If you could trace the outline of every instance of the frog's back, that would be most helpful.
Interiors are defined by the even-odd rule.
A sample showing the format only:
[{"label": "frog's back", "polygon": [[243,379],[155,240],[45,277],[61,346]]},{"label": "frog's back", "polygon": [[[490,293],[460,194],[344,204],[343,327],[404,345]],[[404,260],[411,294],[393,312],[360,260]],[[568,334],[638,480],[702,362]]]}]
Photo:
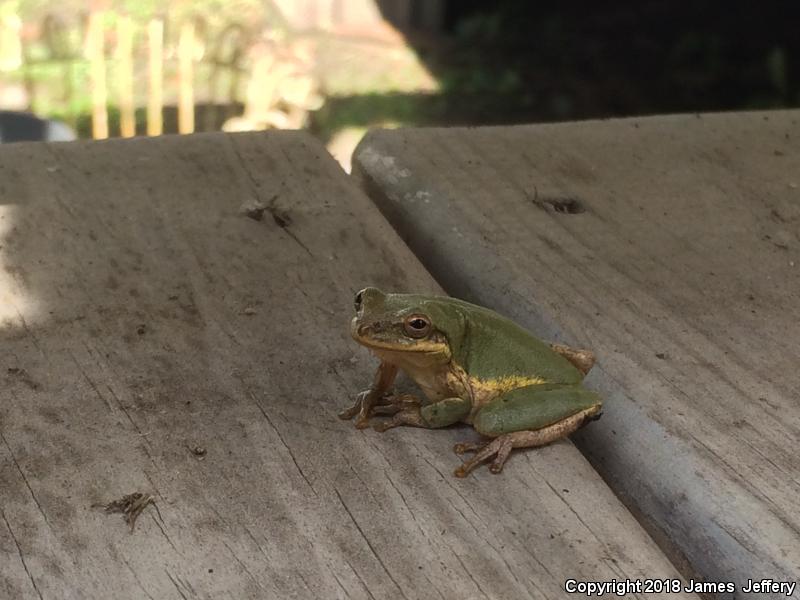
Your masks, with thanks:
[{"label": "frog's back", "polygon": [[465,331],[460,344],[452,348],[455,360],[463,367],[470,376],[486,381],[519,377],[521,382],[525,380],[539,380],[543,383],[571,384],[581,382],[583,374],[565,358],[551,349],[549,345],[512,321],[491,310],[456,299],[448,299],[456,310],[464,314]]}]

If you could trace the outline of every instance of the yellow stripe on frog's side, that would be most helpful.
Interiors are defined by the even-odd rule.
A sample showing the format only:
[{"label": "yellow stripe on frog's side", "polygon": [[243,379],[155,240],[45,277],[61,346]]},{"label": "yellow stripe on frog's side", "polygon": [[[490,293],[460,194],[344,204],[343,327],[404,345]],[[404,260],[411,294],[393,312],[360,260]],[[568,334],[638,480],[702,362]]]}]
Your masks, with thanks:
[{"label": "yellow stripe on frog's side", "polygon": [[482,379],[471,377],[470,381],[473,386],[493,390],[502,393],[514,389],[531,385],[535,385],[547,383],[545,379],[538,377],[529,377],[513,375],[498,378],[488,379]]},{"label": "yellow stripe on frog's side", "polygon": [[537,377],[528,377],[512,375],[493,379],[481,379],[473,377],[469,377],[469,384],[473,393],[473,409],[476,409],[491,401],[500,395],[511,390],[531,385],[537,385],[547,383],[545,379]]}]

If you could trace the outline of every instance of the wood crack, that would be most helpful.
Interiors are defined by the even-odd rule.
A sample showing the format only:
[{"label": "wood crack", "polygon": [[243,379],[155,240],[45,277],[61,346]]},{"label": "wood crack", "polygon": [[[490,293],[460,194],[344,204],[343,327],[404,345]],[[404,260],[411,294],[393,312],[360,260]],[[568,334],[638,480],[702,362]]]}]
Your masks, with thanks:
[{"label": "wood crack", "polygon": [[299,464],[291,449],[276,426],[274,424],[260,403],[251,396],[252,399],[265,419],[273,430],[289,455],[297,470],[315,496],[318,496],[317,492]]},{"label": "wood crack", "polygon": [[189,600],[181,588],[178,581],[168,572],[170,571],[164,570],[167,576],[183,600]]},{"label": "wood crack", "polygon": [[384,571],[400,592],[403,598],[407,598],[401,586],[393,576],[365,533],[357,521],[336,487],[332,488],[340,503],[346,512],[370,550]]},{"label": "wood crack", "polygon": [[164,537],[175,552],[180,556],[182,556],[182,554],[177,548],[172,541],[169,536],[166,532],[165,529],[156,517],[151,515],[151,517],[161,532]]},{"label": "wood crack", "polygon": [[223,545],[227,548],[229,552],[234,559],[241,567],[259,589],[263,591],[264,589],[260,582],[256,578],[227,542],[223,540]]},{"label": "wood crack", "polygon": [[135,571],[124,557],[122,557],[122,561],[128,569],[141,590],[145,594],[149,600],[155,600],[147,591],[144,587],[141,581]]},{"label": "wood crack", "polygon": [[360,583],[364,590],[372,600],[375,600],[375,598],[368,586],[361,576],[355,568],[346,557],[344,559],[346,564],[348,565]]},{"label": "wood crack", "polygon": [[32,586],[40,600],[43,600],[42,595],[37,585],[35,580],[30,572],[19,542],[12,529],[9,522],[6,517],[4,512],[0,509],[0,514],[14,542],[22,565],[24,570],[27,575]]},{"label": "wood crack", "polygon": [[470,570],[465,564],[463,560],[459,554],[454,552],[454,553],[463,570],[481,593],[486,599],[490,598],[486,591],[482,587],[472,574]]},{"label": "wood crack", "polygon": [[5,445],[14,464],[31,496],[46,524],[50,527],[51,525],[47,516],[33,490],[23,470],[22,469],[4,435],[0,431],[0,437]]},{"label": "wood crack", "polygon": [[69,352],[69,355],[72,359],[81,374],[85,380],[93,390],[98,397],[103,401],[109,411],[113,413],[113,407],[105,397],[99,390],[95,383],[92,379],[85,371],[83,367],[72,352]]}]

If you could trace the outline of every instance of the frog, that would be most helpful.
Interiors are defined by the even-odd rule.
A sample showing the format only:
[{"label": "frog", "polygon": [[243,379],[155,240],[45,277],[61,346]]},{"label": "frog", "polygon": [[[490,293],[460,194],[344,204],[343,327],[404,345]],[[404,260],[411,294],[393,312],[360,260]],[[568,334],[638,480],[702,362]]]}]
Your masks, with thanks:
[{"label": "frog", "polygon": [[[355,428],[384,432],[400,425],[436,429],[464,422],[484,437],[483,441],[458,443],[453,447],[456,454],[474,453],[453,472],[456,477],[465,477],[477,467],[491,459],[489,472],[499,474],[513,450],[544,446],[569,435],[602,415],[602,397],[584,386],[584,378],[595,363],[595,355],[591,351],[543,341],[513,321],[490,309],[452,297],[426,294],[386,293],[375,287],[367,287],[358,292],[354,299],[355,314],[350,324],[350,334],[356,342],[371,351],[380,361],[371,385],[357,395],[354,403],[338,415],[347,421],[355,418]],[[417,384],[423,395],[393,392],[396,378],[401,371]]]}]

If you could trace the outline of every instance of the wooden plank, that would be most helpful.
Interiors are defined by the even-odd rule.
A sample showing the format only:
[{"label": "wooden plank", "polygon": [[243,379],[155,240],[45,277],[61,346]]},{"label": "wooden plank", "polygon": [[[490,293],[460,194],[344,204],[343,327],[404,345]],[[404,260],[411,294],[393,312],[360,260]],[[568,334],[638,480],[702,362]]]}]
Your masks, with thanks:
[{"label": "wooden plank", "polygon": [[[599,581],[677,576],[672,566],[572,445],[565,443],[512,457],[502,477],[483,469],[463,481],[451,476],[459,462],[451,446],[471,434],[468,430],[362,432],[335,417],[370,380],[377,362],[348,337],[354,291],[367,284],[402,290],[440,290],[381,216],[314,139],[298,131],[266,134],[205,134],[46,145],[20,144],[0,149],[0,537],[0,598],[561,598],[565,579]],[[147,507],[131,534],[121,517],[91,507],[134,492],[153,494],[158,508]]]},{"label": "wooden plank", "polygon": [[607,398],[604,419],[576,435],[582,450],[678,562],[684,559],[709,581],[795,580],[800,566],[800,406],[800,345],[800,284],[800,111],[686,116],[498,128],[371,131],[355,152],[354,174],[447,292],[496,308],[545,337],[594,349],[600,360],[586,381]]}]

